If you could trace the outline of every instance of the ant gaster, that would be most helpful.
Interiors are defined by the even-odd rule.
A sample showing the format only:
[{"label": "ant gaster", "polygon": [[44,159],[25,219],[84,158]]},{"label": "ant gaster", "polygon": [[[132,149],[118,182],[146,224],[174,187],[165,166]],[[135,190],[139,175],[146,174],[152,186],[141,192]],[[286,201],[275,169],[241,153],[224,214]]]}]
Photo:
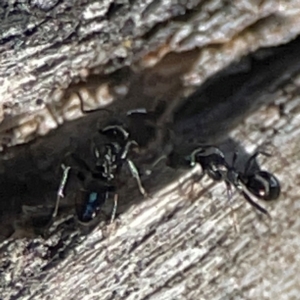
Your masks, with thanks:
[{"label": "ant gaster", "polygon": [[[77,217],[76,217],[78,222],[84,224],[90,224],[106,201],[109,197],[110,193],[114,193],[114,199],[116,202],[116,189],[114,184],[109,176],[105,176],[100,170],[93,170],[88,166],[86,162],[79,157],[74,153],[68,153],[65,157],[65,161],[62,165],[64,171],[57,196],[56,206],[52,217],[56,217],[58,209],[60,198],[64,197],[63,191],[66,185],[70,172],[73,172],[81,185],[80,192],[81,201],[80,209],[76,206]],[[114,207],[112,218],[114,217],[116,207]],[[102,170],[106,170],[103,166]]]}]

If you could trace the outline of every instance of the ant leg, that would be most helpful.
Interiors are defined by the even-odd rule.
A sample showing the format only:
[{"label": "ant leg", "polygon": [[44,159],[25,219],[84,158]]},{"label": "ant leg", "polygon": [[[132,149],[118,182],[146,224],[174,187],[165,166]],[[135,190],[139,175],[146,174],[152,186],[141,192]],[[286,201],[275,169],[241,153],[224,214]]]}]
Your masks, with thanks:
[{"label": "ant leg", "polygon": [[128,142],[127,142],[122,153],[120,157],[122,159],[126,159],[126,157],[127,157],[130,150],[130,148],[131,146],[136,147],[138,147],[138,143],[136,141],[132,140]]},{"label": "ant leg", "polygon": [[132,175],[135,179],[138,185],[139,190],[144,197],[147,197],[147,193],[142,185],[138,170],[137,169],[133,162],[129,159],[125,160],[127,161],[129,168],[130,171]]},{"label": "ant leg", "polygon": [[195,166],[197,162],[196,161],[196,155],[199,151],[199,149],[197,149],[193,151],[190,155],[190,163],[193,168]]},{"label": "ant leg", "polygon": [[250,197],[246,192],[242,191],[242,194],[247,202],[254,207],[259,211],[267,216],[271,219],[271,217],[267,210],[266,209],[262,207],[250,198]]},{"label": "ant leg", "polygon": [[153,169],[163,160],[167,159],[167,156],[165,155],[163,155],[161,156],[152,163],[150,167],[152,169],[147,169],[145,170],[145,174],[149,176],[150,175],[151,175]]},{"label": "ant leg", "polygon": [[118,194],[115,194],[114,197],[114,204],[112,212],[111,219],[110,223],[112,224],[114,222],[116,214],[117,208],[118,198]]},{"label": "ant leg", "polygon": [[42,234],[46,239],[49,235],[49,232],[50,228],[53,223],[53,221],[56,217],[57,216],[60,202],[60,199],[64,197],[64,189],[66,185],[71,167],[70,166],[66,166],[62,164],[61,167],[62,167],[64,171],[63,174],[57,194],[56,204],[51,217],[44,229],[44,230]]},{"label": "ant leg", "polygon": [[233,221],[233,225],[236,233],[239,233],[240,231],[237,221],[236,214],[231,204],[231,200],[233,196],[232,187],[232,186],[229,182],[225,181],[227,192],[227,196],[230,207],[232,219]]},{"label": "ant leg", "polygon": [[255,152],[248,160],[245,166],[244,173],[244,174],[248,174],[249,171],[251,167],[256,159],[260,152]]},{"label": "ant leg", "polygon": [[156,160],[154,162],[151,166],[151,168],[153,168],[157,165],[163,160],[167,159],[167,155],[163,155],[161,156]]},{"label": "ant leg", "polygon": [[[201,181],[204,176],[205,176],[205,172],[203,172],[203,169],[200,174],[193,174],[192,177],[191,188],[188,194],[189,195],[195,195],[194,188],[195,190],[195,183]],[[181,189],[182,191],[182,188]]]},{"label": "ant leg", "polygon": [[[245,200],[251,205],[261,212],[262,213],[266,215],[270,218],[271,218],[267,210],[262,207],[257,203],[251,199],[251,198],[245,191],[241,182],[234,182],[236,183],[232,183],[236,189],[240,194],[244,196]],[[255,153],[253,156],[258,154]]]},{"label": "ant leg", "polygon": [[233,197],[232,186],[229,182],[225,181],[226,189],[227,193],[227,197],[229,201],[232,197]]},{"label": "ant leg", "polygon": [[53,212],[52,216],[53,220],[57,215],[60,201],[60,199],[64,197],[64,189],[66,185],[69,175],[69,173],[71,168],[70,166],[66,166],[62,165],[63,170],[63,175],[57,194],[57,198],[55,208]]},{"label": "ant leg", "polygon": [[267,157],[269,157],[272,155],[264,151],[256,151],[248,160],[246,164],[244,174],[248,174],[249,171],[251,167],[258,155],[263,155]]}]

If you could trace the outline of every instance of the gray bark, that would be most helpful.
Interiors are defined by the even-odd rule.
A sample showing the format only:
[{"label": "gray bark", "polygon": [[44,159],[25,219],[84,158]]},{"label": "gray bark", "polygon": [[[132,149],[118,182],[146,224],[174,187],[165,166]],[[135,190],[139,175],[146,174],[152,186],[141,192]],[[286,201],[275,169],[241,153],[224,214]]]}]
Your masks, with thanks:
[{"label": "gray bark", "polygon": [[[297,1],[216,1],[187,1],[183,2],[164,1],[119,1],[117,6],[112,6],[112,1],[93,2],[77,1],[10,1],[6,8],[3,4],[0,38],[0,69],[1,119],[0,130],[3,150],[0,163],[1,201],[1,222],[0,299],[47,299],[155,299],[297,299],[300,289],[298,275],[300,271],[297,212],[299,166],[298,162],[299,100],[297,96],[299,79],[298,41],[291,43],[281,50],[267,49],[232,65],[215,78],[211,77],[235,61],[261,47],[282,45],[297,36],[300,27]],[[282,185],[282,197],[278,202],[266,205],[273,220],[258,215],[238,194],[228,203],[224,185],[211,182],[205,177],[199,184],[179,177],[180,173],[159,165],[152,175],[142,179],[153,198],[142,200],[134,183],[131,179],[120,192],[119,216],[115,223],[107,226],[104,221],[86,236],[80,236],[72,221],[61,220],[62,226],[46,240],[36,236],[39,228],[24,212],[24,207],[32,207],[35,215],[48,216],[53,209],[59,178],[59,164],[65,152],[76,149],[88,155],[90,142],[98,122],[108,119],[100,112],[69,122],[82,116],[75,91],[81,94],[87,108],[101,107],[114,102],[109,108],[115,111],[117,116],[128,109],[142,106],[150,109],[160,99],[167,101],[171,113],[181,100],[201,85],[198,95],[191,98],[175,121],[174,129],[178,134],[177,144],[183,144],[188,137],[179,125],[183,117],[187,120],[210,104],[215,114],[201,116],[204,140],[223,140],[231,137],[239,147],[251,152],[264,143],[271,145],[273,157],[260,160],[264,168],[276,174]],[[67,195],[61,209],[69,217],[76,191]],[[212,91],[222,90],[222,99],[210,98]],[[223,113],[222,102],[230,104]],[[195,139],[198,133],[190,133]]]},{"label": "gray bark", "polygon": [[[106,84],[111,84],[112,78],[106,75],[130,65],[135,72],[119,82],[118,86],[124,84],[128,86],[129,79],[142,72],[144,77],[134,99],[144,104],[158,97],[172,97],[183,85],[186,90],[200,84],[207,78],[240,57],[261,47],[281,44],[294,38],[299,32],[299,19],[296,1],[253,1],[249,2],[237,1],[193,1],[184,2],[162,1],[158,2],[148,1],[120,1],[113,5],[116,1],[89,2],[81,1],[32,1],[31,6],[23,1],[9,1],[7,7],[3,4],[2,15],[0,57],[1,64],[0,90],[2,107],[0,116],[2,120],[1,129],[3,147],[27,142],[38,135],[43,135],[56,128],[68,118],[64,112],[69,110],[69,96],[73,90],[81,91],[85,88],[90,92],[91,104],[101,105],[115,96],[92,99],[100,85],[104,95]],[[148,69],[164,57],[166,58],[152,70]],[[74,117],[81,116],[77,105],[77,109]],[[88,75],[97,74],[91,79]],[[134,91],[138,85],[133,85]]]}]

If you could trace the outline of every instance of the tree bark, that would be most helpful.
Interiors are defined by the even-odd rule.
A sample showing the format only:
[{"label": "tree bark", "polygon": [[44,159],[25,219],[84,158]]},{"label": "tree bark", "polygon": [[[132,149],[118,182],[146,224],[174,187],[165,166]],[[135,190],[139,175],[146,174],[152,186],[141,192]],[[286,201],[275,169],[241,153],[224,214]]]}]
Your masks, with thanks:
[{"label": "tree bark", "polygon": [[[222,1],[188,1],[175,3],[171,1],[75,1],[31,1],[29,5],[19,1],[11,1],[1,7],[0,56],[0,107],[2,148],[0,164],[1,224],[0,299],[47,299],[52,296],[56,299],[291,299],[297,299],[300,289],[298,275],[300,271],[297,212],[299,173],[298,152],[299,110],[298,87],[300,66],[298,62],[299,41],[295,40],[285,46],[253,52],[258,48],[286,43],[298,35],[300,24],[296,1]],[[33,208],[32,213],[49,216],[55,203],[61,157],[68,151],[81,151],[88,157],[90,143],[98,123],[107,121],[107,116],[101,112],[82,117],[78,92],[83,99],[85,107],[90,109],[107,106],[119,116],[129,109],[139,107],[153,108],[160,98],[167,102],[171,116],[175,110],[173,129],[178,133],[177,142],[181,144],[191,137],[231,144],[227,152],[232,154],[236,148],[250,152],[265,143],[272,145],[273,157],[260,160],[264,167],[278,176],[282,187],[282,197],[277,203],[266,204],[273,220],[260,216],[237,194],[228,202],[224,185],[206,179],[194,183],[160,164],[149,177],[142,178],[153,198],[144,200],[139,196],[134,181],[130,180],[119,192],[118,219],[111,225],[99,225],[86,235],[82,236],[72,220],[62,219],[57,231],[46,240],[36,236],[38,225],[24,214],[24,207]],[[72,214],[75,191],[67,195],[61,209]],[[210,113],[201,115],[203,132],[192,132],[193,124],[199,124],[199,114],[210,106]],[[192,130],[187,134],[182,129],[185,125]],[[141,168],[148,167],[141,157]],[[197,88],[196,94],[186,99]]]}]

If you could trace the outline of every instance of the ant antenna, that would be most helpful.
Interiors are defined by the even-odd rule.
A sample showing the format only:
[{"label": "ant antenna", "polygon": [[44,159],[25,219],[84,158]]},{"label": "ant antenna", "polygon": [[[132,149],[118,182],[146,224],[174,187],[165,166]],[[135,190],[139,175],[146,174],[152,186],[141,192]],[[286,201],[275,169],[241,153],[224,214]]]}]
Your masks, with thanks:
[{"label": "ant antenna", "polygon": [[153,168],[157,166],[155,165],[157,165],[163,160],[167,160],[168,158],[168,156],[167,155],[164,155],[160,156],[157,160],[156,159],[152,165],[151,163],[151,169],[149,169],[145,170],[146,175],[149,175],[147,176],[151,175],[152,171]]}]

